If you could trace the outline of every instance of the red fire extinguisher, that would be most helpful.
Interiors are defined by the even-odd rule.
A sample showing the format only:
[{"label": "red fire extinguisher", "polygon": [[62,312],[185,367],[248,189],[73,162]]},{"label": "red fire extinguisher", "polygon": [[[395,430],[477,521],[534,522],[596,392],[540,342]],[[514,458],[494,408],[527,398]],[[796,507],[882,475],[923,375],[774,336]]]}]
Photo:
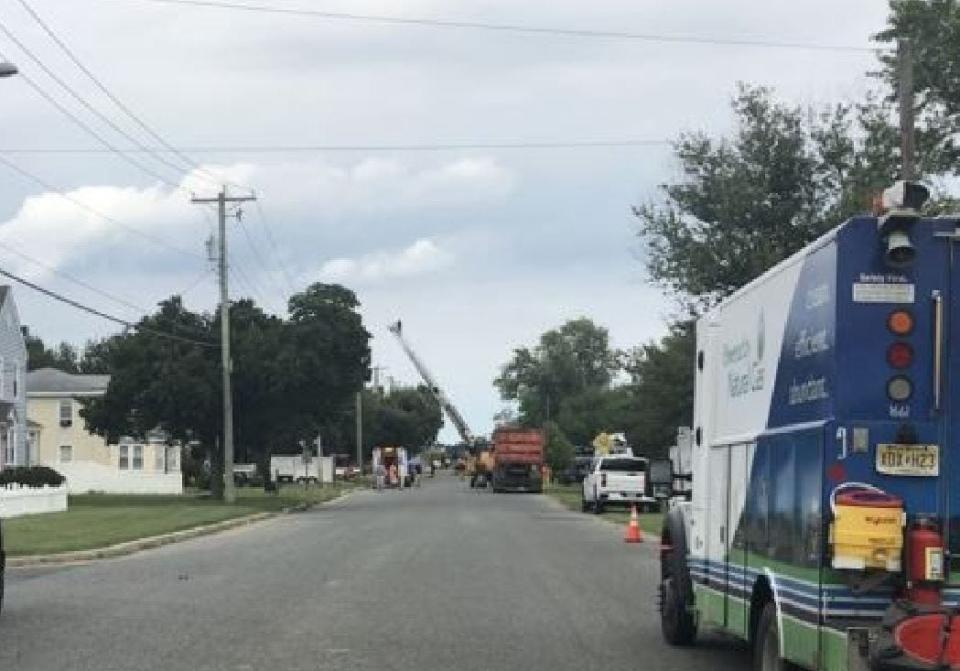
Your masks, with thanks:
[{"label": "red fire extinguisher", "polygon": [[939,605],[941,601],[941,586],[944,579],[944,557],[943,538],[934,519],[924,516],[920,516],[913,520],[908,529],[906,541],[906,556],[907,598],[915,604]]}]

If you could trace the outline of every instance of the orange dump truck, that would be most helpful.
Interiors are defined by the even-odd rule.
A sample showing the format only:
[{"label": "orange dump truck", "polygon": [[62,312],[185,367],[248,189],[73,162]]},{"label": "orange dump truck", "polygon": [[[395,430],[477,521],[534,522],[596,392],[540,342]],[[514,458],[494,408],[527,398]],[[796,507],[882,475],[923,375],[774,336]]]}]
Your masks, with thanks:
[{"label": "orange dump truck", "polygon": [[495,492],[513,491],[542,492],[542,474],[544,456],[545,436],[543,430],[500,427],[493,432],[493,457],[494,461],[492,483]]}]

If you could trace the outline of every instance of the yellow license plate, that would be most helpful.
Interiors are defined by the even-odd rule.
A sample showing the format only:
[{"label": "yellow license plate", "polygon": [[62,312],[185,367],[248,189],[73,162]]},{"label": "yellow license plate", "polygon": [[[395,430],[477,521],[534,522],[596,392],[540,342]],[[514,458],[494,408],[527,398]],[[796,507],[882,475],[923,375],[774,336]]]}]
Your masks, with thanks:
[{"label": "yellow license plate", "polygon": [[909,476],[934,477],[939,475],[939,445],[932,445],[877,444],[876,453],[876,472],[892,475]]}]

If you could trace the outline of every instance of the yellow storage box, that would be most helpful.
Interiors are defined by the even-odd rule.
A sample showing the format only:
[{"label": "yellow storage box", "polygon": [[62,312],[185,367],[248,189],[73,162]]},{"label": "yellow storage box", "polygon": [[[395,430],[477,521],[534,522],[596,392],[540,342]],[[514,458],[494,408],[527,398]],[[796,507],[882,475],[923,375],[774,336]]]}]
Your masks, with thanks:
[{"label": "yellow storage box", "polygon": [[839,569],[879,569],[894,572],[902,570],[902,554],[905,519],[902,499],[882,492],[863,489],[854,489],[835,496],[834,519],[831,525],[829,539],[833,554],[832,567]]}]

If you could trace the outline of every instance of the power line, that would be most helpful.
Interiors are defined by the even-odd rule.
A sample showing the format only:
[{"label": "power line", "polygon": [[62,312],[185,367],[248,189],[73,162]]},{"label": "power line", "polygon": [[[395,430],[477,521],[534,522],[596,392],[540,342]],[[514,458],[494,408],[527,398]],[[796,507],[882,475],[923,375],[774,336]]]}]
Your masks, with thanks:
[{"label": "power line", "polygon": [[[85,74],[106,97],[148,135],[161,145],[165,150],[179,158],[189,170],[195,170],[199,175],[208,177],[208,181],[216,181],[215,177],[203,169],[195,161],[168,142],[115,95],[110,90],[79,58],[69,47],[37,13],[26,0],[17,0],[23,8],[36,21],[41,28],[60,48],[79,70]],[[157,155],[158,160],[162,160],[157,151],[149,148],[140,143],[135,141],[136,146]]]},{"label": "power line", "polygon": [[[94,138],[110,152],[118,156],[135,167],[165,184],[174,188],[180,188],[164,176],[119,150],[89,125],[68,109],[40,86],[37,82],[21,71],[17,77],[26,82],[34,91],[48,102],[82,130]],[[7,58],[0,52],[0,60]]]},{"label": "power line", "polygon": [[112,294],[98,288],[66,272],[28,255],[4,241],[0,241],[0,248],[4,249],[20,258],[36,265],[44,269],[78,285],[92,292],[117,304],[131,309],[139,313],[145,313],[151,310],[131,302],[128,300]]},{"label": "power line", "polygon": [[32,173],[21,167],[0,154],[0,163],[28,180],[57,195],[61,198],[88,212],[133,234],[150,241],[162,247],[188,257],[206,259],[201,255],[194,253],[168,242],[164,239],[138,229],[103,213],[80,200],[76,199]]},{"label": "power line", "polygon": [[195,345],[214,348],[220,347],[216,343],[188,338],[150,327],[144,326],[122,319],[76,301],[5,270],[0,269],[0,275],[4,276],[53,299],[90,314],[123,326],[160,337]]},{"label": "power line", "polygon": [[184,288],[174,294],[183,297],[202,283],[205,279],[209,279],[212,271],[205,269],[202,273],[197,276]]},{"label": "power line", "polygon": [[277,245],[273,236],[264,210],[261,203],[262,198],[259,197],[254,203],[256,207],[259,221],[272,251],[275,263],[280,270],[286,281],[290,295],[296,293],[296,286],[281,256]]},{"label": "power line", "polygon": [[[615,139],[611,140],[538,141],[473,142],[373,144],[337,144],[202,146],[185,147],[181,149],[192,153],[221,154],[351,152],[415,152],[481,150],[501,150],[576,149],[656,146],[669,145],[673,141],[666,139]],[[1,154],[77,154],[81,155],[110,153],[114,150],[91,148],[72,148],[9,147],[0,149]],[[144,153],[142,149],[126,148],[116,150],[130,154]],[[160,147],[149,147],[150,152],[170,151]]]},{"label": "power line", "polygon": [[154,152],[132,135],[128,133],[109,117],[104,114],[82,96],[51,69],[0,21],[0,31],[10,39],[32,61],[49,77],[82,106],[117,133],[167,167],[178,172],[182,171],[183,167],[171,163],[161,155]]},{"label": "power line", "polygon": [[694,44],[790,49],[859,53],[875,53],[878,49],[865,46],[794,42],[763,39],[732,38],[674,35],[611,30],[600,30],[565,28],[426,18],[416,18],[326,11],[310,9],[281,7],[259,4],[244,4],[222,0],[138,0],[158,4],[179,5],[315,18],[321,19],[401,25],[488,31],[493,32],[556,36],[576,38],[595,38],[617,40],[630,40],[663,43]]},{"label": "power line", "polygon": [[250,249],[254,257],[267,279],[274,289],[277,289],[281,305],[285,303],[286,299],[283,292],[283,288],[279,285],[271,274],[267,264],[256,245],[251,235],[249,230],[243,220],[242,216],[237,217],[239,226]]},{"label": "power line", "polygon": [[[99,288],[71,274],[61,270],[29,255],[9,244],[9,242],[0,240],[0,248],[4,249],[18,257],[27,261],[115,303],[131,309],[139,314],[150,313],[150,309]],[[187,292],[199,283],[197,280],[187,288]],[[179,330],[191,330],[180,325],[174,325]],[[205,270],[204,275],[209,274]]]}]

